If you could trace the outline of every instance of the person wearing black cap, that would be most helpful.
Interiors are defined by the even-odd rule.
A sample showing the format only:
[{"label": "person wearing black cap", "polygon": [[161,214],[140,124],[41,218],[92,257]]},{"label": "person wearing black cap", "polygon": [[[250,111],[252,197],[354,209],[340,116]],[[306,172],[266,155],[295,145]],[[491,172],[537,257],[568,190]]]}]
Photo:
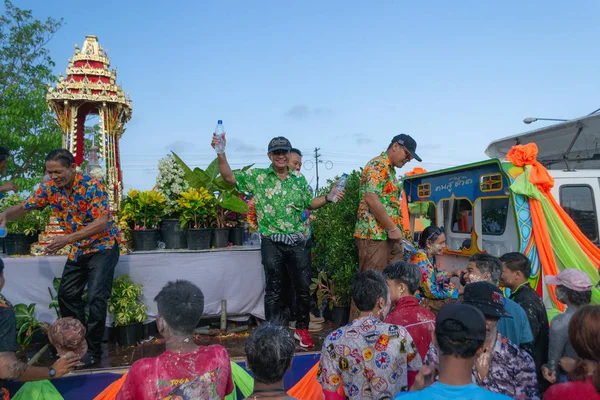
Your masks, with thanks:
[{"label": "person wearing black cap", "polygon": [[[476,359],[472,374],[473,381],[483,388],[493,392],[503,394],[516,399],[540,399],[535,364],[530,354],[516,346],[501,334],[497,332],[497,325],[500,318],[512,318],[505,309],[503,294],[499,288],[489,282],[475,282],[467,285],[464,290],[463,303],[475,307],[486,317],[486,335],[483,352]],[[424,363],[432,365],[439,365],[438,349],[432,346]]]},{"label": "person wearing black cap", "polygon": [[[302,216],[305,209],[317,209],[343,196],[343,192],[337,193],[334,187],[327,196],[312,198],[306,178],[298,171],[291,170],[288,166],[289,154],[292,148],[291,143],[284,137],[276,137],[269,142],[267,155],[272,164],[267,168],[255,168],[244,171],[232,171],[224,151],[217,154],[219,171],[225,182],[236,185],[239,191],[252,194],[255,204],[258,228],[261,238],[261,252],[266,281],[264,305],[267,320],[285,324],[283,314],[282,299],[283,280],[288,273],[296,298],[296,324],[295,337],[302,347],[313,347],[314,343],[308,332],[310,307],[310,271],[305,252],[307,231]],[[214,134],[211,146],[215,147],[219,140]],[[222,138],[226,145],[225,133]]]},{"label": "person wearing black cap", "polygon": [[401,244],[402,234],[402,221],[398,182],[395,169],[403,167],[406,163],[413,159],[422,160],[416,153],[416,141],[408,135],[400,134],[393,138],[386,151],[369,161],[363,170],[361,179],[360,194],[361,199],[358,210],[358,220],[356,224],[355,236],[359,253],[359,270],[372,269],[382,271],[387,265],[403,259],[403,249]]},{"label": "person wearing black cap", "polygon": [[[68,352],[62,356],[50,368],[42,367],[30,366],[17,358],[15,353],[18,349],[17,341],[16,320],[16,314],[11,304],[4,296],[0,294],[0,398],[5,399],[10,399],[9,394],[5,386],[7,380],[13,380],[24,382],[44,380],[62,377],[75,368],[79,361],[79,356],[72,352]],[[0,292],[5,285],[4,268],[4,262],[0,258]]]},{"label": "person wearing black cap", "polygon": [[486,336],[486,321],[484,315],[475,307],[464,304],[449,304],[442,307],[436,319],[434,343],[440,349],[439,372],[439,381],[424,389],[426,385],[425,380],[435,373],[434,368],[425,366],[418,374],[410,393],[405,395],[400,394],[396,399],[432,399],[443,400],[447,399],[498,400],[510,399],[509,397],[480,388],[472,380],[472,372],[475,360],[484,352],[485,348],[484,344]]},{"label": "person wearing black cap", "polygon": [[[3,174],[10,158],[10,151],[5,147],[0,146],[0,175]],[[16,192],[18,191],[18,186],[11,182],[6,182],[0,186],[0,199],[4,197],[4,193],[11,191]]]}]

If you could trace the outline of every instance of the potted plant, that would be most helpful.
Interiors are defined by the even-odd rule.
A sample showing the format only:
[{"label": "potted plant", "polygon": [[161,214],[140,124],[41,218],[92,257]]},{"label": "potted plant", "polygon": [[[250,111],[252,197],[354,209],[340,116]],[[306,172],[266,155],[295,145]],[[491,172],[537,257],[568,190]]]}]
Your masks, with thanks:
[{"label": "potted plant", "polygon": [[[7,222],[6,226],[8,233],[4,240],[5,250],[8,255],[25,255],[30,253],[31,244],[37,241],[39,232],[43,231],[50,218],[51,210],[49,206],[42,210],[35,210],[28,213],[20,219]],[[3,211],[10,207],[24,202],[26,199],[18,194],[13,194],[0,199],[0,211]]]},{"label": "potted plant", "polygon": [[114,317],[114,326],[117,342],[121,346],[133,346],[143,339],[144,332],[142,323],[148,318],[146,305],[139,299],[142,295],[142,289],[143,285],[133,283],[129,275],[123,275],[114,279],[111,296],[108,301],[108,311],[112,313]]},{"label": "potted plant", "polygon": [[[351,299],[351,282],[358,270],[358,253],[354,239],[354,233],[360,199],[359,192],[361,171],[353,171],[347,178],[345,197],[339,202],[333,203],[316,211],[311,214],[313,242],[313,273],[320,285],[326,300],[332,312],[331,318],[339,319],[339,313],[344,317],[349,314]],[[327,185],[319,190],[319,196],[328,193],[335,182],[330,180]],[[348,322],[339,320],[335,322]],[[337,307],[343,308],[338,311]]]},{"label": "potted plant", "polygon": [[145,191],[141,191],[130,189],[126,198],[122,201],[120,219],[125,221],[131,232],[135,250],[140,251],[148,251],[156,249],[159,238],[159,233],[158,226],[163,216],[166,200],[162,193],[153,190]]},{"label": "potted plant", "polygon": [[193,188],[181,193],[177,202],[180,212],[180,222],[181,228],[186,230],[188,250],[202,250],[210,248],[212,230],[210,227],[215,218],[215,198],[204,188]]},{"label": "potted plant", "polygon": [[[248,212],[248,208],[245,201],[241,197],[235,186],[224,181],[223,177],[219,175],[218,166],[218,160],[214,159],[205,170],[199,168],[191,169],[173,152],[174,158],[183,170],[185,178],[191,187],[196,189],[203,188],[215,196],[217,205],[216,209],[217,217],[216,222],[217,226],[213,235],[214,242],[213,247],[224,247],[228,245],[229,239],[229,227],[228,220],[232,212],[244,214]],[[253,165],[249,165],[241,169],[243,171],[249,169]]]},{"label": "potted plant", "polygon": [[35,313],[35,302],[29,305],[21,304],[17,304],[14,306],[14,310],[16,318],[17,342],[22,348],[24,350],[30,345],[35,333],[39,331],[46,335],[49,327],[48,323],[42,323],[37,320],[34,315]]},{"label": "potted plant", "polygon": [[181,227],[179,218],[180,212],[177,200],[181,192],[189,190],[189,185],[185,178],[185,173],[171,153],[159,161],[158,166],[159,173],[156,179],[156,187],[159,192],[163,194],[166,200],[165,215],[160,225],[161,231],[161,235],[167,249],[178,249],[187,247],[186,233]]},{"label": "potted plant", "polygon": [[343,284],[338,288],[334,280],[329,278],[326,272],[321,271],[316,278],[312,278],[312,283],[310,286],[311,294],[317,296],[317,307],[322,308],[325,304],[330,312],[331,316],[330,320],[335,324],[340,326],[348,323],[350,312],[350,297]]}]

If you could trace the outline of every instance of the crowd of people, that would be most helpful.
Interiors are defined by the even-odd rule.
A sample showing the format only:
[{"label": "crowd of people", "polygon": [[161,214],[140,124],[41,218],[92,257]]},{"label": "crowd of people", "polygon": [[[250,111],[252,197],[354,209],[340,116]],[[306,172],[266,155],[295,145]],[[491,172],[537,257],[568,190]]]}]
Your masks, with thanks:
[{"label": "crowd of people", "polygon": [[[445,229],[432,225],[421,231],[415,251],[404,252],[399,185],[395,170],[414,159],[420,162],[414,138],[404,134],[393,137],[386,150],[369,162],[363,170],[360,185],[360,198],[354,235],[358,252],[358,271],[352,283],[352,308],[350,322],[328,334],[323,344],[317,377],[326,399],[356,398],[519,399],[600,398],[600,315],[599,306],[590,306],[592,283],[586,274],[576,269],[566,269],[554,277],[545,276],[547,284],[556,286],[556,298],[569,308],[550,325],[543,301],[529,283],[531,263],[522,253],[508,253],[498,258],[485,254],[474,254],[464,270],[448,272],[440,268],[436,259],[446,249]],[[283,387],[283,376],[291,367],[296,339],[302,348],[315,347],[309,331],[323,330],[323,320],[311,312],[310,278],[310,211],[342,199],[345,193],[332,188],[328,195],[316,198],[301,171],[302,155],[285,137],[276,137],[268,144],[269,167],[233,171],[223,150],[218,151],[218,169],[224,180],[252,196],[261,240],[261,253],[265,274],[265,323],[253,331],[246,343],[247,366],[255,378],[254,391],[249,398],[289,398]],[[49,255],[71,245],[58,292],[60,312],[68,321],[57,321],[55,342],[65,344],[65,338],[79,337],[78,346],[67,348],[51,368],[30,367],[16,359],[15,315],[8,300],[0,296],[0,378],[26,381],[58,378],[77,367],[97,366],[102,354],[101,342],[115,267],[119,259],[116,227],[110,215],[106,191],[101,182],[78,172],[72,153],[59,148],[46,156],[46,172],[49,177],[23,203],[0,212],[0,226],[33,210],[50,206],[66,232],[47,246]],[[205,309],[203,292],[190,281],[169,282],[155,298],[158,310],[156,325],[166,344],[166,352],[156,358],[139,360],[130,368],[117,399],[222,398],[232,394],[234,388],[228,352],[221,346],[197,346],[192,335]],[[87,285],[89,314],[85,317],[82,293]],[[212,146],[226,143],[225,134],[213,137]],[[4,169],[7,158],[0,152],[0,168]],[[4,284],[3,263],[0,272],[0,289]],[[508,299],[500,287],[510,290]]]}]

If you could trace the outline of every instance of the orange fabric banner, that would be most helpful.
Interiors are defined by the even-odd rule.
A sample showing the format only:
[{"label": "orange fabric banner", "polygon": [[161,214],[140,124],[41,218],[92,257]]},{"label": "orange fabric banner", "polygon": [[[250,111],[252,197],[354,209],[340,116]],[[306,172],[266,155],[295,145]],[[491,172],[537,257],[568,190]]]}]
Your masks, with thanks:
[{"label": "orange fabric banner", "polygon": [[[531,215],[533,226],[533,233],[537,247],[544,276],[554,276],[559,274],[548,231],[541,204],[538,200],[531,198],[529,200]],[[555,294],[555,286],[547,285],[552,299],[557,308],[562,312],[564,312],[565,308],[564,304],[558,301]]]},{"label": "orange fabric banner", "polygon": [[123,376],[103,390],[99,395],[94,398],[94,400],[115,400],[118,393],[124,383],[127,374],[124,374]]},{"label": "orange fabric banner", "polygon": [[408,204],[407,199],[406,192],[403,188],[402,193],[401,205],[402,223],[402,227],[405,232],[410,232],[410,216],[408,208]]},{"label": "orange fabric banner", "polygon": [[[287,394],[290,396],[300,400],[322,400],[324,397],[322,386],[317,379],[317,374],[319,366],[318,360],[316,363],[295,386],[288,390]],[[340,384],[337,393],[343,396],[345,396],[343,389],[343,385]]]}]

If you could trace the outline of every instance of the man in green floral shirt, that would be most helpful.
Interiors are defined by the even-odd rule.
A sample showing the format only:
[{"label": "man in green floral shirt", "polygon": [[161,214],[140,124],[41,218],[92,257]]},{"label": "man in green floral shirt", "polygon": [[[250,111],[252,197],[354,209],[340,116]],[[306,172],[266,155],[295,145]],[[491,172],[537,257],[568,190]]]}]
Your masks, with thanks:
[{"label": "man in green floral shirt", "polygon": [[399,186],[395,169],[402,167],[413,158],[421,162],[421,158],[416,154],[416,141],[408,135],[401,134],[394,137],[385,152],[369,161],[363,170],[361,179],[360,194],[361,200],[359,205],[355,236],[359,253],[359,270],[373,269],[381,271],[388,265],[403,258],[402,235],[402,221]]},{"label": "man in green floral shirt", "polygon": [[[297,318],[295,336],[302,347],[313,347],[314,343],[308,332],[310,305],[310,273],[305,250],[307,229],[301,217],[305,209],[317,209],[332,201],[334,197],[334,188],[328,196],[312,198],[306,178],[298,171],[291,170],[288,166],[289,153],[292,148],[290,141],[283,137],[276,137],[268,144],[268,156],[272,164],[267,168],[256,168],[245,171],[233,171],[228,163],[224,152],[218,154],[219,171],[225,181],[236,185],[240,191],[252,194],[255,202],[258,227],[261,238],[261,250],[262,260],[265,270],[266,285],[265,292],[265,312],[267,320],[283,324],[282,296],[283,280],[288,273],[296,296]],[[219,139],[215,135],[211,144],[214,148]],[[339,200],[344,194],[335,195]]]}]

